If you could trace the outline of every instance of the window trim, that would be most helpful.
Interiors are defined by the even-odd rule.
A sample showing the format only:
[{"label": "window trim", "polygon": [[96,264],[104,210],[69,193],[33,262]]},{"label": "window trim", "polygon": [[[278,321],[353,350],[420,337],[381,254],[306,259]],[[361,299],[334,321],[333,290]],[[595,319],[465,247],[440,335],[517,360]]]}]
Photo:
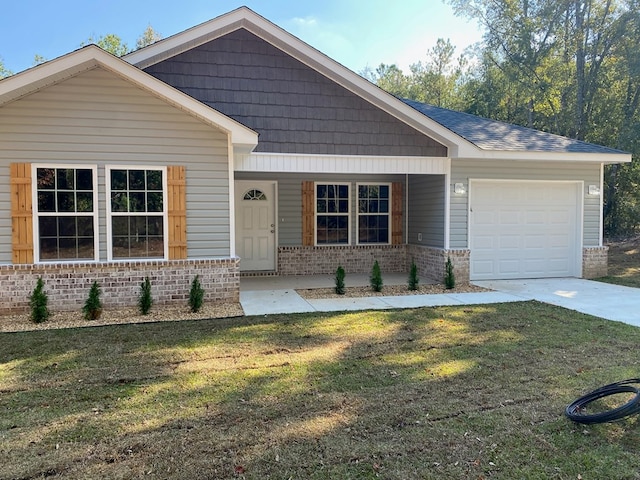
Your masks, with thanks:
[{"label": "window trim", "polygon": [[[356,182],[356,197],[354,200],[356,204],[356,233],[357,245],[390,245],[392,242],[392,229],[393,225],[392,223],[393,215],[392,217],[393,208],[392,201],[393,197],[392,188],[393,190],[392,182]],[[388,242],[377,242],[375,243],[371,242],[361,243],[359,236],[360,231],[359,226],[359,220],[360,216],[372,216],[371,214],[359,212],[359,186],[388,186],[389,190],[389,196],[388,201],[389,203],[387,215],[389,228],[388,229]],[[377,213],[373,215],[381,216],[385,214]]]},{"label": "window trim", "polygon": [[[353,200],[352,195],[352,182],[314,181],[314,203],[313,207],[314,211],[314,246],[340,246],[351,245],[352,237],[352,204]],[[348,187],[348,213],[340,213],[336,215],[346,216],[348,220],[348,239],[346,243],[326,243],[318,244],[318,225],[317,196],[317,189],[318,185],[343,185]],[[320,215],[324,217],[329,215]]]},{"label": "window trim", "polygon": [[[71,264],[76,263],[99,262],[99,223],[98,168],[95,164],[40,163],[31,163],[31,170],[32,217],[33,239],[33,258],[34,264],[47,264],[60,263]],[[94,259],[53,259],[49,260],[40,258],[40,243],[39,218],[49,216],[64,216],[73,217],[77,216],[78,212],[39,212],[38,205],[37,170],[42,168],[55,169],[72,169],[77,170],[81,169],[92,170],[92,176],[93,190],[92,194],[94,210],[91,215],[83,211],[81,216],[93,216],[94,240],[93,244],[94,252]]]},{"label": "window trim", "polygon": [[[105,183],[106,229],[107,261],[111,262],[150,261],[166,261],[169,257],[169,245],[168,204],[168,189],[167,166],[147,165],[111,164],[105,166]],[[111,170],[154,170],[162,172],[163,203],[163,210],[162,214],[163,222],[163,256],[150,258],[145,257],[113,258],[112,225],[112,219],[114,215],[111,209]],[[149,212],[127,212],[127,216],[149,216]],[[116,212],[115,216],[119,216]]]}]

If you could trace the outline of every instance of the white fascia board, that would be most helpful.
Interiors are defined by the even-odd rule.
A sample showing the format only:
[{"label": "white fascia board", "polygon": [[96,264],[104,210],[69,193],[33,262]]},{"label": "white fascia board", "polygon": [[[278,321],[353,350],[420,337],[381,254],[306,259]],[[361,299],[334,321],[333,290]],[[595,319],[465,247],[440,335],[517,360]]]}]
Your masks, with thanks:
[{"label": "white fascia board", "polygon": [[258,133],[204,104],[94,45],[91,45],[8,78],[0,82],[0,106],[14,100],[93,68],[100,67],[109,71],[179,109],[230,135],[233,143],[244,151],[250,151],[258,144]]},{"label": "white fascia board", "polygon": [[474,155],[469,155],[459,159],[487,161],[498,160],[523,161],[558,162],[589,163],[608,164],[627,163],[632,161],[632,155],[628,153],[597,153],[575,152],[557,152],[535,151],[508,151],[480,150]]},{"label": "white fascia board", "polygon": [[233,11],[127,55],[123,59],[139,67],[144,68],[201,45],[240,28],[244,28],[359,96],[403,122],[446,146],[450,156],[460,156],[473,155],[478,148],[470,142],[459,136],[352,71],[246,7],[242,7]]},{"label": "white fascia board", "polygon": [[445,174],[450,173],[450,159],[446,157],[409,157],[387,156],[324,155],[264,153],[253,153],[247,154],[235,154],[234,166],[235,172],[262,172],[297,173],[328,173],[361,174]]}]

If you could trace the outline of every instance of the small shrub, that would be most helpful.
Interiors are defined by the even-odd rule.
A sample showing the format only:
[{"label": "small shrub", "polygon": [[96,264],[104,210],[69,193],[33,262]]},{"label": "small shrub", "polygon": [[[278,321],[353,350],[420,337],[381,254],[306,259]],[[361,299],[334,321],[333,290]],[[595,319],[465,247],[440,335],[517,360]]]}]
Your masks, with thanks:
[{"label": "small shrub", "polygon": [[203,304],[204,300],[204,296],[205,292],[200,283],[198,274],[192,282],[189,294],[189,305],[191,312],[195,313],[199,312]]},{"label": "small shrub", "polygon": [[339,295],[345,295],[345,271],[343,267],[339,266],[336,271],[335,278],[335,293]]},{"label": "small shrub", "polygon": [[408,288],[410,291],[414,291],[418,289],[419,279],[417,269],[415,262],[412,262],[409,275],[408,284]]},{"label": "small shrub", "polygon": [[370,284],[372,289],[376,292],[381,292],[383,285],[382,277],[380,268],[377,260],[376,260],[371,271],[370,280]]},{"label": "small shrub", "polygon": [[37,281],[36,286],[29,298],[29,301],[31,312],[30,318],[33,323],[41,323],[45,321],[49,318],[50,314],[48,307],[48,296],[44,291],[44,282],[40,276]]},{"label": "small shrub", "polygon": [[98,281],[94,281],[90,289],[87,300],[86,300],[82,310],[84,315],[85,320],[96,320],[100,318],[102,311],[103,306],[101,300],[100,301],[101,290],[97,282]]},{"label": "small shrub", "polygon": [[446,289],[453,289],[455,286],[455,279],[453,267],[450,257],[448,257],[445,267],[445,274],[444,283]]},{"label": "small shrub", "polygon": [[151,285],[150,281],[147,276],[144,281],[141,285],[138,306],[139,304],[139,311],[144,315],[148,314],[151,308],[153,301],[151,293]]}]

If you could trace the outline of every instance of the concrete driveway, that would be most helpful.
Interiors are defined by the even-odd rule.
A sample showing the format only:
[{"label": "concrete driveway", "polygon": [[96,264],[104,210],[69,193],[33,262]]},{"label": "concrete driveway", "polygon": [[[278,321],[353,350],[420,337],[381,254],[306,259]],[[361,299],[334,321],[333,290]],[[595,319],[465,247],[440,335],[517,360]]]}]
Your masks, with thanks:
[{"label": "concrete driveway", "polygon": [[607,319],[619,321],[636,326],[640,326],[640,289],[575,278],[558,278],[556,279],[501,280],[493,281],[477,281],[472,283],[489,289],[519,297],[525,300],[536,300]]}]

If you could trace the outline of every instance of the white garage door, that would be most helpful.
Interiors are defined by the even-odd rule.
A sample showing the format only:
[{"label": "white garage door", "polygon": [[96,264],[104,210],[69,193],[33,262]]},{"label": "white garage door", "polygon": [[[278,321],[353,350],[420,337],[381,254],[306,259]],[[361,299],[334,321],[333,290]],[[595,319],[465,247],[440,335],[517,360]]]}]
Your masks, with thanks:
[{"label": "white garage door", "polygon": [[581,184],[576,182],[544,182],[471,180],[470,185],[470,276],[471,280],[530,278],[580,276],[581,240],[580,202]]}]

